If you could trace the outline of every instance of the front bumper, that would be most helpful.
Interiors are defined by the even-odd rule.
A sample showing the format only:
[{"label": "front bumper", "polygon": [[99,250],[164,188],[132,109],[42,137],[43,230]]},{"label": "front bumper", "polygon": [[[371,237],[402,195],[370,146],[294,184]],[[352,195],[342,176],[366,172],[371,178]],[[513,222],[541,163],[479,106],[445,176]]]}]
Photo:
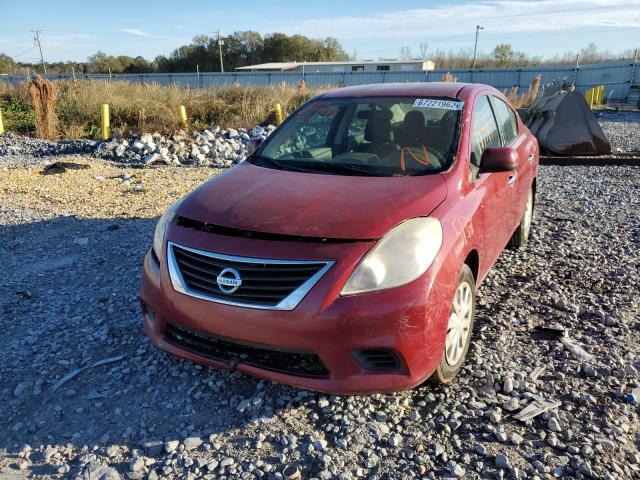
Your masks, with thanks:
[{"label": "front bumper", "polygon": [[[405,286],[383,291],[344,297],[339,297],[339,290],[354,267],[373,243],[361,242],[346,244],[306,244],[302,246],[285,242],[231,238],[173,228],[168,232],[174,242],[206,250],[248,256],[257,250],[269,258],[283,258],[283,251],[289,259],[336,260],[336,264],[325,274],[294,310],[288,311],[262,310],[221,304],[185,295],[174,290],[168,275],[166,261],[158,263],[151,251],[145,258],[141,294],[143,309],[151,309],[155,315],[144,315],[144,330],[154,344],[169,352],[192,361],[228,370],[233,369],[250,375],[312,390],[334,393],[361,393],[391,391],[411,388],[421,383],[433,373],[442,357],[446,328],[457,271],[437,261],[421,278]],[[259,367],[238,357],[231,361],[203,353],[178,343],[168,334],[167,325],[255,348],[311,354],[318,357],[327,370],[326,375],[306,375]],[[365,368],[354,358],[354,353],[363,349],[386,349],[395,353],[400,361],[398,367],[388,371],[376,371]]]}]

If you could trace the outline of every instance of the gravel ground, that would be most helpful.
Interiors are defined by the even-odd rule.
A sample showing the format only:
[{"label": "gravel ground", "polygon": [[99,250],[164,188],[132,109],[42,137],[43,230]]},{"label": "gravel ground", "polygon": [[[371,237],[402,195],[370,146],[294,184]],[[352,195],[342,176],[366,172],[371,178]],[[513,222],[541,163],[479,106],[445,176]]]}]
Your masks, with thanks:
[{"label": "gravel ground", "polygon": [[[141,266],[159,211],[217,170],[179,167],[130,168],[104,161],[74,159],[90,167],[42,176],[39,169],[12,168],[0,172],[0,248],[3,272],[0,282],[0,354],[3,360],[0,366],[0,473],[39,478],[117,479],[122,478],[281,478],[285,465],[299,467],[303,478],[604,478],[640,478],[639,404],[626,401],[626,395],[639,385],[640,331],[637,277],[640,266],[640,169],[633,167],[542,167],[532,243],[522,252],[504,252],[480,291],[474,341],[465,368],[452,386],[426,386],[392,395],[326,396],[199,366],[170,356],[152,347],[142,333],[137,293]],[[589,357],[587,361],[556,340],[542,340],[531,334],[534,325],[561,324]],[[512,416],[537,397],[561,403],[551,410],[523,423]],[[58,388],[54,388],[67,374],[85,368]]]},{"label": "gravel ground", "polygon": [[[238,159],[251,132],[217,132],[197,134],[165,162],[156,162],[169,141],[149,136],[141,146],[86,141],[50,142],[7,136],[0,138],[0,254],[4,268],[0,283],[0,354],[4,360],[0,365],[0,478],[78,478],[82,479],[155,478],[282,478],[286,465],[299,469],[303,478],[640,478],[639,402],[628,402],[627,395],[640,384],[640,306],[636,278],[640,265],[640,169],[635,167],[542,167],[533,239],[524,252],[504,252],[479,292],[475,337],[465,368],[453,385],[438,388],[429,385],[392,395],[330,397],[199,366],[170,356],[150,346],[142,333],[137,296],[142,258],[149,247],[156,217],[176,199]],[[640,112],[606,112],[597,116],[615,151],[640,151]],[[537,399],[560,402],[554,408],[524,423],[513,415]],[[532,327],[544,324],[567,328],[572,344],[536,337]],[[76,163],[60,175],[41,175],[42,167],[56,160]],[[84,369],[57,388],[57,384],[79,369]],[[174,163],[140,169],[147,163]],[[213,168],[187,168],[183,165],[206,165]]]},{"label": "gravel ground", "polygon": [[621,151],[626,152],[632,151],[636,152],[640,152],[640,111],[602,111],[597,113],[598,120],[604,132],[611,144],[613,153]]}]

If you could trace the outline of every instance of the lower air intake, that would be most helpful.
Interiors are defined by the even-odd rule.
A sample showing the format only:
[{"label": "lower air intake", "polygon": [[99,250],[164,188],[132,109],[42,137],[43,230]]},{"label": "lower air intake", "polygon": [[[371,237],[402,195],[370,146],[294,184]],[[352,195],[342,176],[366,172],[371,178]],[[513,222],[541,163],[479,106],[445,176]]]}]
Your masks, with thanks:
[{"label": "lower air intake", "polygon": [[400,367],[400,362],[398,356],[393,351],[386,349],[363,349],[352,352],[352,354],[357,363],[364,369],[374,371],[386,371],[395,370]]},{"label": "lower air intake", "polygon": [[183,328],[167,322],[165,329],[165,336],[166,340],[186,350],[220,361],[234,363],[241,363],[277,372],[300,376],[313,377],[326,377],[330,374],[318,356],[310,352],[271,349],[256,345],[252,345]]}]

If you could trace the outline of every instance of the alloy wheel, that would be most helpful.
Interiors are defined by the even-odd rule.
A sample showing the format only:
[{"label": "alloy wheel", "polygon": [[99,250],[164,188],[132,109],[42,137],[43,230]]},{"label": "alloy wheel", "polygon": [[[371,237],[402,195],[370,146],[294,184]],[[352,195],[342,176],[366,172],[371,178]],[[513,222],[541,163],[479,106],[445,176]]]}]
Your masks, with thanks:
[{"label": "alloy wheel", "polygon": [[453,302],[452,311],[448,321],[448,326],[445,345],[445,357],[448,364],[453,366],[459,362],[464,352],[470,332],[473,314],[473,297],[472,286],[464,280],[458,287],[455,293]]},{"label": "alloy wheel", "polygon": [[533,194],[532,190],[529,190],[526,207],[525,214],[523,222],[523,227],[524,239],[528,239],[532,222],[533,206]]}]

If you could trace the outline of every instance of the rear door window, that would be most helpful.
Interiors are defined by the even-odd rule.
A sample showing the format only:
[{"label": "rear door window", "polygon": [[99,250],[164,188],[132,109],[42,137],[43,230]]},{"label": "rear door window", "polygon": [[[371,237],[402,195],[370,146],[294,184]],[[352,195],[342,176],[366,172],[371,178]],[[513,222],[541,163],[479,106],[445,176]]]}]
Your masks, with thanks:
[{"label": "rear door window", "polygon": [[504,101],[492,95],[491,101],[502,137],[503,144],[504,146],[509,145],[518,134],[517,120],[514,112]]},{"label": "rear door window", "polygon": [[487,96],[483,96],[476,102],[473,113],[471,148],[471,163],[479,168],[482,154],[486,148],[502,145],[498,128],[491,105]]}]

